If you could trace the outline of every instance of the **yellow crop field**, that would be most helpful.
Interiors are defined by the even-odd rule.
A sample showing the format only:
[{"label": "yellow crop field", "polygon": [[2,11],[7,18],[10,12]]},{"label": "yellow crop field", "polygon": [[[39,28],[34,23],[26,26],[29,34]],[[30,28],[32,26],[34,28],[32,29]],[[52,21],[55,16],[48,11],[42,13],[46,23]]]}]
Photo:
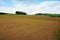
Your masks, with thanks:
[{"label": "yellow crop field", "polygon": [[11,16],[7,15],[1,15],[0,18],[0,40],[56,40],[57,36],[56,37],[57,33],[57,32],[60,28],[60,18],[56,17],[40,16],[35,16],[31,15],[33,16],[25,15],[9,15]]}]

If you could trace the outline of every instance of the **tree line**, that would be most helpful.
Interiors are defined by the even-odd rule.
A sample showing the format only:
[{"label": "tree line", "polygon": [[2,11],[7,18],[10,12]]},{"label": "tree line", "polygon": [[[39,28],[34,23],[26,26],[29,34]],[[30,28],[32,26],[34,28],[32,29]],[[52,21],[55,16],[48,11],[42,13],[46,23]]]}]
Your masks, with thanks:
[{"label": "tree line", "polygon": [[[16,11],[15,14],[20,15],[27,15],[27,13],[20,11]],[[10,13],[8,13],[0,12],[0,15],[6,15]]]},{"label": "tree line", "polygon": [[34,15],[41,15],[53,17],[60,17],[60,14],[55,14],[51,13],[53,14],[47,13],[38,13]]},{"label": "tree line", "polygon": [[[60,14],[56,14],[44,13],[38,13],[34,15],[42,15],[47,16],[56,17],[60,17]],[[20,11],[16,11],[15,14],[18,15],[27,15],[27,13]],[[6,15],[10,13],[6,13],[0,12],[0,15]]]}]

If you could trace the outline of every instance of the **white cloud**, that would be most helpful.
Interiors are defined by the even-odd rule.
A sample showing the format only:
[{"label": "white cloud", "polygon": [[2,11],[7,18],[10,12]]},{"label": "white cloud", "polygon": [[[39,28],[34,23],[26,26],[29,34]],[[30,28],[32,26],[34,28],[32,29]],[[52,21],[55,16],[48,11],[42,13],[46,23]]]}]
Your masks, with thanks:
[{"label": "white cloud", "polygon": [[37,1],[35,0],[18,0],[21,1]]},{"label": "white cloud", "polygon": [[37,10],[33,12],[37,13],[35,12],[39,13],[37,12],[46,13],[60,13],[60,8],[59,10],[60,6],[60,1],[45,1],[47,2],[43,2],[37,6],[38,7],[34,10]]},{"label": "white cloud", "polygon": [[15,9],[10,7],[3,6],[1,7],[0,8],[0,12],[12,13],[15,13]]},{"label": "white cloud", "polygon": [[21,4],[30,5],[35,4],[39,2],[39,0],[12,0],[13,2],[17,4]]},{"label": "white cloud", "polygon": [[20,10],[27,12],[29,14],[34,14],[39,12],[44,13],[60,13],[60,8],[59,10],[60,6],[60,1],[46,1],[39,4],[35,5],[27,5],[23,4],[25,5],[21,4],[22,5],[18,4],[16,6],[17,10],[19,10],[22,11]]},{"label": "white cloud", "polygon": [[29,5],[21,2],[19,3],[15,3],[15,7],[5,7],[7,6],[3,7],[0,7],[0,11],[12,13],[15,13],[15,11],[23,11],[29,14],[33,14],[41,12],[42,13],[59,13],[60,15],[60,1],[45,1],[39,4],[31,4]]},{"label": "white cloud", "polygon": [[12,0],[15,2],[35,2],[40,0]]}]

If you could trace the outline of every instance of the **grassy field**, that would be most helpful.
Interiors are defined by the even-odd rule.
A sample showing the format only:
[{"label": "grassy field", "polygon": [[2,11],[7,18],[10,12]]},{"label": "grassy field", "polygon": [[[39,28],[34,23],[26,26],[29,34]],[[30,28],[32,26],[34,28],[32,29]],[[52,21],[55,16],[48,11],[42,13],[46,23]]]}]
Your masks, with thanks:
[{"label": "grassy field", "polygon": [[40,16],[32,16],[20,15],[21,16],[17,15],[9,15],[11,16],[7,15],[0,15],[0,40],[57,40],[57,35],[59,28],[60,30],[60,24],[59,26],[60,22],[60,18],[56,17]]}]

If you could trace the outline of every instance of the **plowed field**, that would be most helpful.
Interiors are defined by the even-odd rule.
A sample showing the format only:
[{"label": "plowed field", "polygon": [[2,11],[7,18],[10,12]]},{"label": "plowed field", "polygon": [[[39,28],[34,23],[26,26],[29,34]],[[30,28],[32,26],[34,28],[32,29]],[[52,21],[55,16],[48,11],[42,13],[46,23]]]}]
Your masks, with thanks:
[{"label": "plowed field", "polygon": [[40,16],[22,16],[24,15],[20,16],[17,15],[13,16],[9,15],[11,16],[4,15],[6,16],[0,16],[0,40],[56,40],[57,36],[57,33],[60,28],[60,18],[56,17]]}]

